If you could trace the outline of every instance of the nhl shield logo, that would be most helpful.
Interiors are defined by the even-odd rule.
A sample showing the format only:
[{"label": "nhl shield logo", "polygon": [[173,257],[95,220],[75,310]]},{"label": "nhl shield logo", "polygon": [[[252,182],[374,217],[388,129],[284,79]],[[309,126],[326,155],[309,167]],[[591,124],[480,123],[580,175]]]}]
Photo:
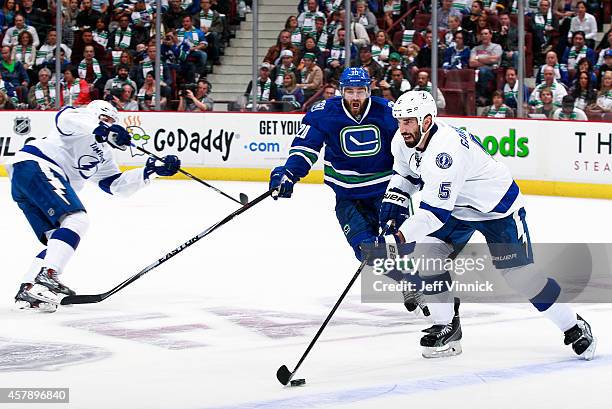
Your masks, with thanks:
[{"label": "nhl shield logo", "polygon": [[16,117],[14,120],[14,132],[18,135],[28,135],[31,131],[30,118],[28,117]]}]

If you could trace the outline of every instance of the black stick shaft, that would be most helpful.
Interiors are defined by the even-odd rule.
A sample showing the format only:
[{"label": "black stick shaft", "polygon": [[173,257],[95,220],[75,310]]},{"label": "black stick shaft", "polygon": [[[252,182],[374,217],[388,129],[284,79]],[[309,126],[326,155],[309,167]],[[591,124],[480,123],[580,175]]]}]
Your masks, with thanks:
[{"label": "black stick shaft", "polygon": [[336,311],[351,288],[365,266],[366,264],[366,260],[362,261],[362,262],[339,298],[328,315],[316,334],[310,343],[291,374],[291,379],[301,365],[329,322]]},{"label": "black stick shaft", "polygon": [[[184,170],[181,168],[179,168],[179,172],[192,179],[202,184],[207,187],[212,189],[218,193],[228,198],[241,205],[247,204],[229,195],[201,179]],[[148,155],[157,160],[162,161],[162,158],[151,152],[139,146],[132,145],[138,150]]]},{"label": "black stick shaft", "polygon": [[181,252],[198,241],[205,237],[237,216],[243,213],[265,199],[272,194],[272,191],[267,191],[252,201],[243,206],[221,220],[179,246],[126,280],[112,289],[105,293],[94,295],[78,295],[68,296],[61,300],[62,305],[90,303],[99,302],[105,299],[126,287],[147,273]]}]

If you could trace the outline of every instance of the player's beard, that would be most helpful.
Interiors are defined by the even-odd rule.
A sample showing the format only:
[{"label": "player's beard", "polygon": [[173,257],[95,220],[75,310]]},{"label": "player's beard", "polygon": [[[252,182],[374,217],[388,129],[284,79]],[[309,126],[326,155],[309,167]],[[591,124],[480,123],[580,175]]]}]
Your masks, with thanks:
[{"label": "player's beard", "polygon": [[420,143],[422,135],[421,134],[420,129],[417,129],[416,133],[404,132],[401,134],[403,138],[406,145],[410,148],[415,148]]},{"label": "player's beard", "polygon": [[348,109],[351,114],[356,118],[360,116],[364,111],[366,106],[367,100],[367,98],[362,101],[358,100],[353,100],[349,101],[345,99],[344,102]]}]

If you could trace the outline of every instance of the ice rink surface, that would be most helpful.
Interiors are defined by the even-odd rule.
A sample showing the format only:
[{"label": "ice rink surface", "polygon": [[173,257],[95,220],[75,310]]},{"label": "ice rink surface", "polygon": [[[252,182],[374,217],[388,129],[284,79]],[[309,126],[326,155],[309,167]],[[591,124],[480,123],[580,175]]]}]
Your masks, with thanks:
[{"label": "ice rink surface", "polygon": [[[527,304],[462,305],[463,355],[449,359],[427,360],[420,357],[420,330],[431,324],[409,315],[401,304],[360,304],[358,284],[353,289],[296,376],[307,380],[305,387],[285,388],[276,381],[275,372],[282,363],[292,369],[358,265],[335,219],[332,190],[321,185],[297,185],[293,199],[275,202],[269,198],[102,303],[61,308],[54,314],[12,311],[13,297],[33,256],[42,250],[11,197],[9,183],[0,178],[0,226],[2,234],[2,284],[0,291],[0,387],[70,387],[70,405],[0,405],[9,408],[35,407],[117,409],[294,408],[426,408],[512,409],[611,408],[609,389],[612,378],[612,304],[586,304],[574,306],[591,324],[599,341],[597,358],[591,362],[579,361],[562,341],[562,333]],[[237,205],[192,181],[158,181],[129,199],[116,199],[89,185],[80,195],[91,218],[91,226],[62,280],[79,293],[103,293],[236,209]],[[527,196],[527,218],[533,242],[612,242],[610,223],[611,201]],[[246,192],[252,200],[267,189],[264,183],[213,182],[230,193]]]}]

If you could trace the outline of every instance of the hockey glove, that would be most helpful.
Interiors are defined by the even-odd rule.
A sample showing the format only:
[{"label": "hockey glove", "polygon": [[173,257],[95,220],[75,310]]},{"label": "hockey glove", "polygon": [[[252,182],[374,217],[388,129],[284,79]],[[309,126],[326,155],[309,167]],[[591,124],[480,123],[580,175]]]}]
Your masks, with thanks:
[{"label": "hockey glove", "polygon": [[126,150],[131,141],[131,137],[127,130],[118,124],[114,124],[109,126],[103,122],[101,122],[93,131],[95,138],[98,143],[107,143],[116,149]]},{"label": "hockey glove", "polygon": [[147,179],[154,173],[160,176],[172,176],[178,172],[181,164],[180,160],[177,156],[173,155],[168,155],[162,158],[161,164],[157,165],[158,161],[154,158],[150,157],[147,161],[144,170],[145,179]]},{"label": "hockey glove", "polygon": [[281,166],[273,169],[271,173],[269,185],[269,190],[273,191],[272,196],[276,201],[279,197],[286,198],[290,198],[292,194],[294,185],[298,180],[293,174],[292,172],[287,169],[283,166]]},{"label": "hockey glove", "polygon": [[403,243],[399,234],[387,234],[385,235],[381,235],[364,240],[360,245],[360,248],[364,258],[369,265],[373,265],[376,259],[393,259],[412,253],[415,247],[414,243],[406,244]]},{"label": "hockey glove", "polygon": [[399,227],[410,215],[410,202],[411,200],[409,194],[396,187],[394,187],[387,190],[385,194],[381,205],[379,217],[379,224],[381,228],[387,227],[388,222],[393,221],[394,227],[389,230],[389,233],[395,233]]}]

